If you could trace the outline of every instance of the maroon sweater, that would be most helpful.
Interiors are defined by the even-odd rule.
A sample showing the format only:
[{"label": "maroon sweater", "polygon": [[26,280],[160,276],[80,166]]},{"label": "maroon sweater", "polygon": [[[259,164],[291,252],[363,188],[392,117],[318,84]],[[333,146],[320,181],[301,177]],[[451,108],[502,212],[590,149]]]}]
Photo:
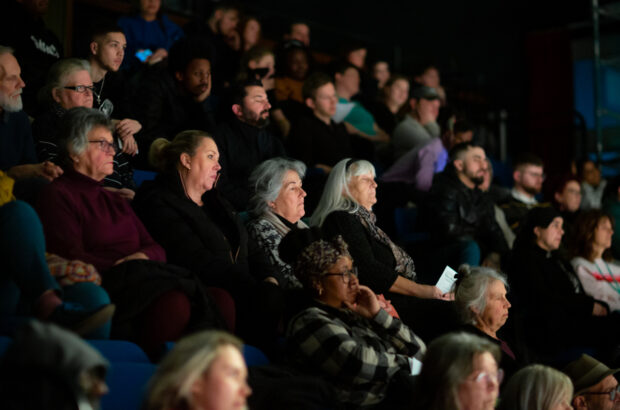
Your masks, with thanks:
[{"label": "maroon sweater", "polygon": [[44,227],[48,251],[69,259],[83,261],[92,264],[101,272],[114,265],[117,260],[137,252],[143,252],[152,260],[165,262],[165,251],[151,237],[132,209],[128,201],[117,194],[103,189],[101,183],[72,170],[67,170],[63,175],[55,180],[44,189],[39,199],[38,212]]}]

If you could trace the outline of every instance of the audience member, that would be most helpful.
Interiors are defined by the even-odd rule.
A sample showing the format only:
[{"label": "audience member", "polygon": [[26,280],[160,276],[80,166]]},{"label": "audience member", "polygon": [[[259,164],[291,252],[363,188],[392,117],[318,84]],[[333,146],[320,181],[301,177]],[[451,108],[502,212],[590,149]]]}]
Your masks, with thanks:
[{"label": "audience member", "polygon": [[578,359],[567,365],[562,371],[571,378],[574,388],[574,392],[571,404],[575,410],[609,410],[618,409],[620,402],[620,389],[615,375],[620,369],[611,369],[591,356],[584,354]]},{"label": "audience member", "polygon": [[493,203],[493,207],[495,212],[495,220],[502,232],[509,249],[512,249],[516,236],[508,224],[503,210],[499,207],[495,201],[495,198],[504,197],[507,190],[506,188],[492,185],[493,177],[493,167],[491,162],[487,157],[487,167],[484,174],[484,179],[482,183],[479,187],[482,192],[488,193]]},{"label": "audience member", "polygon": [[320,169],[328,174],[334,165],[343,158],[352,156],[351,138],[343,124],[337,124],[331,119],[336,111],[337,99],[336,92],[332,80],[328,75],[321,73],[314,73],[304,82],[303,95],[305,104],[311,111],[311,115],[304,115],[293,123],[287,146],[289,152],[293,157],[303,161],[308,167]]},{"label": "audience member", "polygon": [[261,41],[261,24],[259,20],[255,17],[251,16],[246,16],[244,20],[240,26],[240,36],[241,44],[240,48],[242,52],[246,52],[252,48],[258,45]]},{"label": "audience member", "polygon": [[447,101],[446,94],[444,88],[441,86],[439,70],[433,65],[426,65],[414,76],[414,81],[418,84],[435,89],[439,97],[442,106],[445,106]]},{"label": "audience member", "polygon": [[275,97],[277,101],[286,101],[291,100],[303,104],[304,100],[302,93],[302,88],[310,70],[310,57],[308,49],[294,43],[285,45],[282,55],[282,59],[278,61],[278,75],[275,80]]},{"label": "audience member", "polygon": [[391,77],[390,68],[388,62],[383,60],[379,60],[374,63],[372,69],[373,69],[372,73],[373,77],[377,82],[377,88],[381,91],[387,83]]},{"label": "audience member", "polygon": [[59,133],[63,140],[59,157],[65,168],[65,173],[45,188],[41,195],[38,211],[43,225],[49,250],[63,257],[93,264],[102,275],[102,284],[118,308],[112,327],[112,337],[136,341],[150,354],[156,354],[164,342],[177,339],[185,330],[221,325],[218,313],[210,304],[197,278],[186,270],[165,264],[165,251],[153,240],[132,210],[127,200],[102,188],[99,181],[113,172],[113,158],[115,150],[109,121],[105,115],[93,109],[78,107],[68,111],[63,118]]},{"label": "audience member", "polygon": [[143,410],[164,410],[185,409],[190,410],[245,409],[247,398],[252,392],[247,382],[248,372],[242,354],[242,341],[233,336],[219,331],[204,331],[181,339],[167,355],[158,367],[157,371],[150,381],[143,406]]},{"label": "audience member", "polygon": [[584,212],[577,217],[573,229],[574,234],[571,242],[571,253],[573,257],[571,263],[586,293],[596,299],[607,304],[610,311],[620,311],[620,266],[616,263],[611,254],[612,237],[614,232],[611,217],[602,211],[594,209]]},{"label": "audience member", "polygon": [[273,52],[269,47],[257,45],[253,47],[245,52],[242,57],[241,68],[239,75],[239,80],[244,81],[248,79],[260,79],[264,88],[270,99],[275,99],[274,91],[275,85],[275,57]]},{"label": "audience member", "polygon": [[357,67],[349,63],[341,63],[336,68],[334,74],[334,84],[338,98],[338,102],[336,114],[332,117],[336,123],[344,122],[349,133],[358,135],[371,141],[388,141],[390,136],[377,125],[372,114],[368,111],[357,101],[351,101],[351,98],[359,93],[360,87],[360,75]]},{"label": "audience member", "polygon": [[292,23],[289,27],[289,32],[284,35],[284,40],[288,41],[292,40],[297,41],[304,45],[306,47],[310,47],[310,29],[307,23],[299,21]]},{"label": "audience member", "polygon": [[134,104],[136,119],[143,125],[143,129],[138,136],[138,143],[140,147],[143,165],[147,164],[146,158],[152,142],[158,138],[164,138],[171,139],[180,132],[187,129],[196,129],[210,131],[214,128],[215,121],[212,113],[204,103],[212,91],[212,72],[211,57],[206,46],[202,41],[195,38],[185,38],[174,44],[170,51],[168,59],[168,70],[159,70],[151,72],[144,77],[140,85]]},{"label": "audience member", "polygon": [[278,319],[281,291],[272,284],[282,282],[272,276],[278,273],[272,270],[266,258],[254,241],[249,240],[247,232],[239,216],[214,188],[220,169],[218,147],[210,136],[203,131],[187,130],[177,135],[172,142],[165,139],[156,140],[152,146],[150,155],[153,166],[161,172],[153,182],[144,184],[136,198],[135,209],[154,239],[164,248],[169,262],[195,272],[205,285],[226,290],[234,298],[240,332],[254,331],[243,335],[250,338],[272,336]]},{"label": "audience member", "polygon": [[480,260],[495,260],[507,252],[508,247],[503,234],[495,219],[493,203],[488,195],[478,188],[484,181],[487,163],[484,149],[468,142],[455,145],[450,152],[450,163],[443,172],[435,177],[426,206],[427,218],[433,239],[440,247],[434,257],[443,263],[454,267],[464,263],[474,266],[480,265]]},{"label": "audience member", "polygon": [[[610,180],[608,184],[607,184],[602,203],[602,209],[611,216],[614,223],[613,230],[620,232],[620,228],[618,224],[620,223],[620,175]],[[612,253],[615,259],[620,260],[620,235],[612,235]]]},{"label": "audience member", "polygon": [[127,52],[128,58],[125,60],[123,65],[127,67],[136,67],[143,63],[151,65],[159,63],[167,57],[170,47],[178,40],[183,37],[183,30],[166,16],[161,9],[162,0],[139,0],[139,11],[135,15],[119,17],[118,24],[122,29],[127,41]]},{"label": "audience member", "polygon": [[374,102],[378,96],[377,82],[373,77],[372,73],[368,73],[366,66],[366,59],[368,52],[366,46],[358,43],[346,46],[344,54],[345,60],[346,62],[351,64],[357,68],[360,78],[359,93],[351,97],[361,102],[366,106],[370,103]]},{"label": "audience member", "polygon": [[267,160],[254,169],[249,179],[250,185],[253,189],[253,195],[250,201],[250,214],[252,218],[247,225],[248,232],[265,254],[273,268],[280,273],[280,286],[285,289],[301,288],[302,284],[294,275],[291,266],[283,261],[279,256],[278,247],[283,237],[293,229],[305,229],[309,227],[300,219],[305,215],[304,202],[306,193],[302,187],[302,180],[305,174],[306,168],[302,162],[278,157]]},{"label": "audience member", "polygon": [[489,410],[494,409],[499,393],[499,387],[503,378],[503,371],[497,367],[500,356],[500,350],[496,344],[486,339],[467,333],[455,333],[442,336],[430,344],[423,360],[422,369],[415,383],[413,393],[414,401],[412,409],[427,410],[449,410],[472,409]]},{"label": "audience member", "polygon": [[232,204],[236,210],[241,211],[246,210],[251,193],[246,185],[251,172],[257,165],[267,159],[284,155],[284,150],[280,141],[268,132],[265,128],[269,122],[269,110],[271,106],[261,82],[257,80],[249,80],[236,85],[233,90],[233,103],[231,107],[234,117],[218,126],[213,133],[214,138],[221,151],[220,161],[223,169],[220,184],[222,193]]},{"label": "audience member", "polygon": [[541,191],[543,182],[547,176],[544,173],[542,160],[539,157],[532,154],[525,153],[517,157],[513,166],[513,174],[514,186],[509,197],[504,200],[501,206],[506,216],[507,220],[514,232],[518,234],[520,224],[527,214],[529,210],[538,205],[538,201],[536,197]]},{"label": "audience member", "polygon": [[546,410],[572,410],[571,402],[573,391],[573,387],[571,381],[568,376],[559,371],[552,368],[538,364],[534,364],[521,369],[510,378],[504,388],[499,403],[498,410],[529,410],[533,409]]},{"label": "audience member", "polygon": [[564,255],[558,252],[563,233],[562,227],[563,221],[558,212],[552,207],[536,207],[530,211],[515,241],[511,260],[507,267],[510,282],[514,293],[513,302],[517,301],[517,308],[520,312],[527,330],[523,336],[528,348],[542,360],[552,360],[561,350],[574,349],[596,348],[601,357],[611,357],[611,353],[620,343],[620,323],[618,315],[609,315],[607,306],[586,294],[577,275]]},{"label": "audience member", "polygon": [[0,365],[0,406],[5,410],[40,409],[100,409],[100,398],[108,392],[105,377],[109,364],[96,349],[75,335],[52,325],[31,321],[19,331],[3,356]]},{"label": "audience member", "polygon": [[568,175],[560,176],[555,179],[551,179],[549,184],[551,187],[552,195],[551,202],[557,211],[558,210],[564,221],[563,228],[565,234],[563,237],[563,245],[571,241],[574,233],[574,224],[576,219],[580,213],[579,208],[581,201],[581,188],[578,180],[574,175]]},{"label": "audience member", "polygon": [[[375,169],[368,161],[345,158],[336,165],[329,176],[320,201],[311,219],[311,225],[321,227],[328,236],[342,235],[343,239],[347,242],[360,274],[360,282],[391,300],[405,323],[417,326],[415,330],[427,340],[453,325],[456,320],[452,305],[443,301],[431,301],[422,299],[449,299],[449,294],[444,294],[436,287],[415,282],[416,274],[414,263],[410,256],[390,239],[377,225],[372,209],[376,201]],[[431,318],[431,310],[435,316]]]},{"label": "audience member", "polygon": [[223,88],[228,86],[232,83],[239,66],[239,54],[237,46],[239,39],[239,34],[237,28],[239,21],[239,9],[234,4],[226,2],[219,2],[214,5],[212,12],[206,21],[201,19],[193,20],[184,27],[185,32],[187,36],[196,36],[206,41],[206,43],[211,45],[211,51],[213,67],[212,68],[214,80],[213,86],[217,95]]},{"label": "audience member", "polygon": [[[52,162],[60,166],[58,155],[60,150],[58,130],[63,117],[68,110],[75,107],[93,108],[93,83],[89,72],[90,67],[87,61],[73,58],[59,60],[50,69],[47,83],[40,93],[41,101],[46,101],[32,125],[32,132],[37,145],[37,153],[39,160]],[[114,155],[114,172],[104,178],[103,184],[111,191],[115,192],[128,199],[133,199],[135,186],[132,169],[127,156],[119,152]],[[131,134],[124,134],[128,145],[136,143]]]},{"label": "audience member", "polygon": [[409,81],[406,77],[398,75],[393,75],[382,85],[377,99],[370,104],[369,108],[376,121],[378,126],[391,136],[400,120],[401,112],[408,99],[410,86]]},{"label": "audience member", "polygon": [[594,161],[586,160],[578,164],[578,173],[581,180],[582,196],[581,209],[600,209],[607,181],[601,178],[601,171]]},{"label": "audience member", "polygon": [[501,348],[501,358],[499,365],[509,378],[519,368],[520,364],[512,350],[506,342],[499,337],[498,333],[507,321],[511,305],[507,298],[508,284],[506,278],[494,269],[483,267],[471,267],[467,265],[461,265],[455,285],[455,302],[464,324],[464,330],[490,340]]},{"label": "audience member", "polygon": [[[349,408],[364,408],[384,401],[382,408],[404,408],[410,404],[410,357],[421,358],[425,349],[424,343],[401,321],[390,316],[381,306],[377,297],[370,288],[359,284],[353,261],[346,244],[340,236],[327,240],[317,228],[290,231],[280,243],[279,252],[283,260],[294,267],[294,273],[302,283],[306,292],[313,300],[312,305],[291,319],[287,332],[287,337],[293,359],[298,366],[328,379],[338,391],[338,402]],[[398,384],[399,379],[403,379],[403,386]]]},{"label": "audience member", "polygon": [[409,98],[409,107],[411,110],[400,123],[396,126],[391,140],[393,147],[394,160],[396,160],[411,150],[424,145],[433,139],[440,136],[440,128],[437,123],[437,119],[439,112],[439,95],[435,89],[427,86],[413,86],[411,90]]},{"label": "audience member", "polygon": [[21,69],[10,48],[0,45],[0,114],[1,118],[0,125],[0,170],[4,172],[17,181],[18,185],[15,190],[16,196],[33,201],[40,184],[36,181],[41,178],[50,181],[62,174],[62,170],[51,162],[47,161],[37,163],[35,150],[29,118],[27,114],[22,110],[23,106],[21,94],[25,84],[21,77]]},{"label": "audience member", "polygon": [[10,47],[14,49],[17,60],[21,62],[22,70],[21,76],[28,86],[23,92],[24,110],[33,117],[37,112],[37,91],[44,85],[46,72],[55,62],[63,56],[62,44],[55,34],[45,24],[43,17],[48,11],[49,1],[25,0],[7,0],[2,2],[2,12],[0,16],[0,44]]}]

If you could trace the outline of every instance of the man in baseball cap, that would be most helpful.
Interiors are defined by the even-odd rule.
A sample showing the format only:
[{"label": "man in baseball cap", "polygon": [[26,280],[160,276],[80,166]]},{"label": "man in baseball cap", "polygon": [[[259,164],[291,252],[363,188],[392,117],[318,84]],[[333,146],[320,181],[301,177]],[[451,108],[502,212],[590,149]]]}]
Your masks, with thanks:
[{"label": "man in baseball cap", "polygon": [[588,355],[584,354],[579,359],[572,362],[562,371],[572,379],[574,387],[574,394],[572,404],[575,410],[585,409],[594,410],[616,410],[620,409],[620,388],[617,380],[614,376],[620,369],[612,369]]}]

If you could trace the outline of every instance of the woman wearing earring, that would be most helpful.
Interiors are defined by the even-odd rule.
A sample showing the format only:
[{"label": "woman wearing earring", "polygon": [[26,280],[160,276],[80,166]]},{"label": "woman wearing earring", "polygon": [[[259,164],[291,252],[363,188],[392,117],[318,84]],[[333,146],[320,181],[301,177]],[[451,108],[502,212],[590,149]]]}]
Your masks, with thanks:
[{"label": "woman wearing earring", "polygon": [[[274,283],[279,282],[265,256],[248,237],[247,232],[241,220],[230,204],[220,196],[215,186],[221,169],[218,147],[209,134],[203,131],[188,130],[180,133],[171,141],[161,138],[154,141],[150,149],[149,158],[153,166],[162,172],[155,180],[143,184],[135,198],[134,208],[153,237],[164,249],[169,262],[195,272],[206,286],[222,288],[231,294],[235,302],[239,329],[262,327],[262,331],[248,331],[257,336],[265,336],[272,325],[274,330],[283,304],[280,290]],[[271,320],[275,323],[264,323]]]}]

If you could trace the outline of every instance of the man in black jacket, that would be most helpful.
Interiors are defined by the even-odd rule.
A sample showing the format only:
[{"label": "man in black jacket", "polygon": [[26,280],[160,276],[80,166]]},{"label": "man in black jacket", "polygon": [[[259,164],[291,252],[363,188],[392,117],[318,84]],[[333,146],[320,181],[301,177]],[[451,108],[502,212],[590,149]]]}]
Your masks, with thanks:
[{"label": "man in black jacket", "polygon": [[222,168],[220,181],[218,186],[225,198],[231,202],[237,211],[244,211],[247,207],[250,196],[248,181],[250,174],[255,167],[262,162],[273,157],[285,155],[284,149],[280,141],[266,130],[269,120],[269,111],[271,107],[261,81],[253,79],[237,85],[233,89],[232,95],[233,99],[232,110],[234,117],[218,126],[213,134],[219,150],[221,154],[220,161]]},{"label": "man in black jacket", "polygon": [[208,49],[202,41],[197,39],[182,39],[172,46],[169,53],[167,71],[157,67],[152,67],[141,79],[137,94],[133,102],[135,117],[143,126],[142,131],[136,136],[140,151],[140,155],[143,160],[147,158],[151,143],[157,138],[163,137],[172,140],[179,132],[190,129],[195,129],[210,132],[214,126],[213,116],[204,102],[211,93],[211,67]]},{"label": "man in black jacket", "polygon": [[438,250],[443,253],[442,263],[448,256],[448,262],[454,269],[462,263],[479,265],[480,255],[487,257],[487,262],[493,260],[498,263],[498,256],[506,252],[508,248],[501,230],[495,221],[493,204],[487,195],[480,190],[479,186],[483,181],[487,165],[484,149],[469,142],[454,146],[450,153],[450,162],[446,170],[436,176],[431,189],[428,207],[431,235],[443,249]]}]

